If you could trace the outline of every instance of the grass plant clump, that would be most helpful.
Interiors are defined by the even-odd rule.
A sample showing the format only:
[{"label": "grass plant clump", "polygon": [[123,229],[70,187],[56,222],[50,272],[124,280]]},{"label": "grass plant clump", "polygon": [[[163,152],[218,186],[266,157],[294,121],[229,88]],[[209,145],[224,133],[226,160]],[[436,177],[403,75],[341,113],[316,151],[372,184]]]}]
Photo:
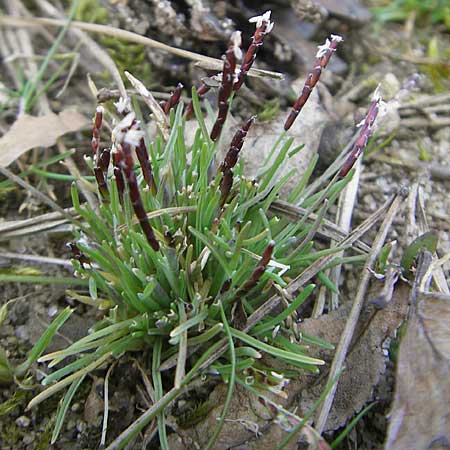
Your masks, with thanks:
[{"label": "grass plant clump", "polygon": [[[316,63],[279,137],[255,178],[248,178],[240,155],[245,152],[245,139],[255,120],[251,117],[237,129],[222,162],[218,157],[219,142],[232,101],[253,63],[257,51],[272,28],[269,12],[255,19],[256,31],[240,70],[240,34],[234,33],[229,43],[220,80],[217,118],[211,132],[207,130],[198,94],[208,91],[204,86],[192,91],[192,101],[185,111],[180,101],[180,87],[164,105],[159,105],[144,86],[130,74],[126,75],[138,92],[136,98],[121,98],[113,112],[97,107],[93,125],[92,154],[86,158],[95,175],[99,196],[98,210],[81,203],[76,185],[71,190],[73,205],[80,218],[71,247],[76,276],[88,283],[89,293],[70,292],[73,297],[104,312],[103,318],[94,325],[88,335],[61,350],[41,356],[42,349],[31,358],[58,369],[48,373],[41,383],[47,388],[30,402],[30,408],[59,391],[68,388],[60,404],[52,440],[56,440],[72,398],[87,375],[129,352],[146,354],[154,392],[152,410],[110,448],[121,448],[153,418],[157,420],[161,448],[168,448],[165,423],[164,409],[195,376],[219,377],[229,385],[223,413],[208,445],[219,435],[236,382],[263,397],[268,391],[283,396],[286,383],[301,371],[316,372],[324,362],[308,355],[309,344],[331,347],[317,338],[299,333],[297,310],[315,289],[314,283],[305,284],[293,294],[288,288],[291,282],[321,257],[342,251],[340,245],[318,251],[314,238],[326,212],[353,174],[351,167],[364,149],[378,111],[379,97],[374,100],[356,147],[331,172],[325,185],[307,186],[316,158],[304,176],[284,168],[303,147],[287,134],[341,38],[335,35],[319,48]],[[306,210],[304,218],[294,222],[269,210],[290,178],[298,179],[297,187],[290,192],[289,202]],[[159,130],[151,137],[138,107],[139,98],[149,105]],[[104,145],[102,128],[107,119],[113,122],[111,141]],[[280,309],[260,314],[274,295],[280,298]],[[317,278],[331,289],[336,289],[322,271]],[[57,320],[58,327],[69,317],[69,309]],[[196,130],[190,143],[186,137],[187,128]],[[310,214],[315,212],[316,220],[308,220]]]}]

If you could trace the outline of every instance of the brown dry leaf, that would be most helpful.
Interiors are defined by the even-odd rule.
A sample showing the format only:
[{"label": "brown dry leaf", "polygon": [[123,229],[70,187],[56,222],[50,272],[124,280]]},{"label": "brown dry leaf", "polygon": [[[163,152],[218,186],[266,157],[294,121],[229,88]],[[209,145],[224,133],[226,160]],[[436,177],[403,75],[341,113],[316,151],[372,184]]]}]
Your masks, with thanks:
[{"label": "brown dry leaf", "polygon": [[417,306],[412,308],[406,333],[401,342],[396,377],[397,382],[394,402],[390,416],[390,422],[385,450],[436,449],[450,449],[450,296],[442,294],[423,294],[418,295]]},{"label": "brown dry leaf", "polygon": [[[392,299],[385,308],[374,313],[374,308],[371,304],[362,312],[359,325],[355,335],[355,339],[345,362],[345,369],[339,380],[334,401],[326,424],[325,431],[335,430],[344,425],[372,399],[374,389],[378,384],[385,371],[389,358],[385,349],[386,345],[406,318],[409,298],[409,288],[403,284],[397,284]],[[344,328],[350,306],[347,302],[337,310],[316,319],[306,319],[301,328],[302,332],[316,336],[336,345]],[[299,415],[305,414],[323,391],[327,381],[327,377],[322,377],[319,382],[300,387],[292,386],[295,390],[300,391]],[[321,351],[317,356],[326,360],[328,368],[334,355],[334,351]],[[380,291],[380,282],[375,282],[373,287],[375,291]]]},{"label": "brown dry leaf", "polygon": [[6,167],[24,153],[29,150],[36,147],[48,147],[54,145],[59,137],[67,133],[73,132],[87,127],[91,123],[84,115],[72,110],[65,110],[58,114],[51,113],[43,116],[36,117],[28,115],[22,115],[15,121],[9,130],[0,140],[0,167]]}]

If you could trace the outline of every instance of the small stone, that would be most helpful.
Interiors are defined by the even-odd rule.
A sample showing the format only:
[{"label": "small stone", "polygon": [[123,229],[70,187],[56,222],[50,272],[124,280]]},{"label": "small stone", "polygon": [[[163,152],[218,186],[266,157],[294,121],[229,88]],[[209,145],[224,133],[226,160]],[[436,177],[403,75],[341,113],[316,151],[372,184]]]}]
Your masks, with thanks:
[{"label": "small stone", "polygon": [[22,440],[22,441],[24,445],[28,445],[34,442],[34,441],[36,437],[34,433],[29,433],[25,434]]},{"label": "small stone", "polygon": [[30,424],[31,421],[29,417],[25,416],[21,416],[17,418],[15,422],[17,426],[18,426],[21,428],[27,428]]},{"label": "small stone", "polygon": [[87,423],[82,420],[78,420],[76,424],[76,428],[79,433],[83,433],[85,432],[87,428]]},{"label": "small stone", "polygon": [[53,317],[57,314],[58,310],[57,306],[55,305],[53,305],[48,308],[47,313],[49,317]]},{"label": "small stone", "polygon": [[74,403],[71,407],[71,411],[74,412],[78,411],[80,408],[80,403]]}]

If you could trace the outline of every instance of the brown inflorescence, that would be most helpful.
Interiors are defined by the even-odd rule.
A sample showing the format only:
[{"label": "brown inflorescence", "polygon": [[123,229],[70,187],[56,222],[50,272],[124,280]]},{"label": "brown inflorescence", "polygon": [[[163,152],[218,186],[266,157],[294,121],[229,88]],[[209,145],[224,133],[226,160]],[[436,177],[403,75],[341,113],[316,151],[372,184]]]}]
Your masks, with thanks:
[{"label": "brown inflorescence", "polygon": [[265,271],[267,266],[271,259],[275,245],[274,240],[270,241],[263,254],[258,264],[247,281],[237,292],[236,297],[239,297],[248,293],[252,289],[256,286]]},{"label": "brown inflorescence", "polygon": [[221,194],[220,205],[222,208],[225,203],[231,190],[233,183],[233,169],[237,162],[239,153],[242,148],[245,138],[251,126],[256,121],[256,116],[253,116],[247,120],[242,127],[237,130],[231,142],[230,147],[221,165],[220,164],[219,170],[223,173],[220,185],[220,190]]},{"label": "brown inflorescence", "polygon": [[96,107],[96,112],[94,118],[94,123],[92,131],[92,137],[91,144],[93,156],[94,160],[97,156],[97,153],[99,148],[100,140],[100,132],[102,124],[104,108],[101,106]]},{"label": "brown inflorescence", "polygon": [[119,154],[121,153],[120,167],[125,175],[127,181],[131,203],[136,216],[145,235],[149,244],[155,251],[159,251],[159,243],[150,224],[145,211],[136,176],[133,167],[132,149],[125,136],[121,144],[117,144],[117,149]]},{"label": "brown inflorescence", "polygon": [[360,133],[347,158],[338,174],[338,178],[344,178],[351,169],[364,150],[371,135],[373,130],[374,124],[378,114],[382,100],[378,93],[378,89],[377,89],[362,126]]},{"label": "brown inflorescence", "polygon": [[240,68],[238,78],[233,87],[233,88],[237,92],[244,82],[246,74],[250,69],[255,61],[257,52],[262,45],[266,36],[273,29],[273,22],[270,22],[271,11],[268,11],[261,16],[255,17],[248,20],[252,23],[256,23],[256,29],[252,38],[251,43],[244,56],[242,64]]},{"label": "brown inflorescence", "polygon": [[171,109],[175,107],[176,107],[179,102],[181,97],[181,93],[183,88],[183,84],[179,83],[178,84],[175,89],[171,94],[167,101],[162,103],[161,106],[163,109],[166,115],[168,115]]},{"label": "brown inflorescence", "polygon": [[156,195],[157,191],[157,188],[154,180],[152,168],[144,138],[142,136],[136,149],[136,154],[140,164],[142,172],[143,177],[150,189],[153,195]]},{"label": "brown inflorescence", "polygon": [[78,261],[80,262],[82,268],[84,268],[85,263],[86,264],[90,264],[90,259],[83,253],[81,251],[75,242],[70,242],[66,244],[70,249],[72,253],[73,258]]},{"label": "brown inflorescence", "polygon": [[218,96],[218,115],[211,132],[210,135],[211,140],[216,141],[220,135],[228,113],[230,96],[233,90],[233,88],[237,59],[240,55],[240,32],[234,32],[231,37],[224,59],[221,83]]},{"label": "brown inflorescence", "polygon": [[[94,166],[94,173],[99,191],[103,201],[108,202],[109,200],[109,193],[108,186],[106,180],[105,173],[98,165]],[[103,153],[108,150],[105,149],[102,153]]]},{"label": "brown inflorescence", "polygon": [[246,121],[242,127],[238,129],[233,138],[231,142],[230,147],[219,169],[223,172],[228,168],[232,168],[236,165],[238,158],[239,153],[242,148],[245,138],[251,126],[256,120],[256,116],[252,116]]},{"label": "brown inflorescence", "polygon": [[[212,87],[206,84],[207,83],[202,82],[202,83],[199,87],[196,92],[198,97],[200,98],[204,96],[211,88]],[[192,116],[194,111],[193,102],[192,100],[191,100],[188,105],[187,109],[186,110],[186,120],[189,120]]]},{"label": "brown inflorescence", "polygon": [[104,110],[102,106],[97,106],[94,118],[94,123],[92,131],[92,135],[91,146],[93,154],[94,166],[94,173],[100,194],[103,201],[109,201],[109,193],[106,179],[110,158],[110,149],[104,149],[101,153],[99,149],[100,145],[100,134],[103,118]]},{"label": "brown inflorescence", "polygon": [[324,45],[319,46],[319,49],[316,55],[316,61],[313,70],[308,75],[302,90],[291,110],[285,123],[284,128],[286,131],[290,129],[309,97],[313,89],[319,80],[323,69],[327,66],[332,55],[336,50],[338,43],[342,41],[342,37],[335,35],[331,35],[331,40],[327,39]]}]

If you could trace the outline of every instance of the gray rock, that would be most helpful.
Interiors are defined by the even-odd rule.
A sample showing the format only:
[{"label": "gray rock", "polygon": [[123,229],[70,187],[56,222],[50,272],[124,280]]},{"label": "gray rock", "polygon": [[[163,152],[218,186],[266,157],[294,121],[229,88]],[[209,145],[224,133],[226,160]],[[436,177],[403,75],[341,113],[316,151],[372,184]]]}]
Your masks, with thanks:
[{"label": "gray rock", "polygon": [[370,11],[357,0],[314,0],[317,5],[327,10],[328,13],[337,17],[342,20],[356,24],[360,24],[362,25],[369,22],[372,17]]},{"label": "gray rock", "polygon": [[21,428],[26,428],[30,425],[31,421],[29,417],[25,416],[21,416],[17,418],[15,422],[17,426],[18,426]]},{"label": "gray rock", "polygon": [[[329,121],[329,117],[320,102],[317,90],[314,90],[305,106],[289,131],[288,135],[294,137],[294,142],[291,149],[304,143],[304,148],[285,163],[285,167],[281,172],[283,175],[293,168],[296,169],[299,175],[303,174],[310,161],[313,154],[317,152],[318,147],[323,130]],[[285,120],[291,109],[281,112],[278,118],[269,124],[265,123],[260,124],[256,123],[250,130],[245,143],[241,154],[245,162],[245,172],[246,176],[255,176],[266,158],[279,135],[283,132],[283,128]],[[298,180],[298,176],[294,176],[287,184],[284,191],[288,191],[293,188]],[[304,82],[304,78],[302,77],[293,82],[293,86],[296,92],[300,90]]]}]

